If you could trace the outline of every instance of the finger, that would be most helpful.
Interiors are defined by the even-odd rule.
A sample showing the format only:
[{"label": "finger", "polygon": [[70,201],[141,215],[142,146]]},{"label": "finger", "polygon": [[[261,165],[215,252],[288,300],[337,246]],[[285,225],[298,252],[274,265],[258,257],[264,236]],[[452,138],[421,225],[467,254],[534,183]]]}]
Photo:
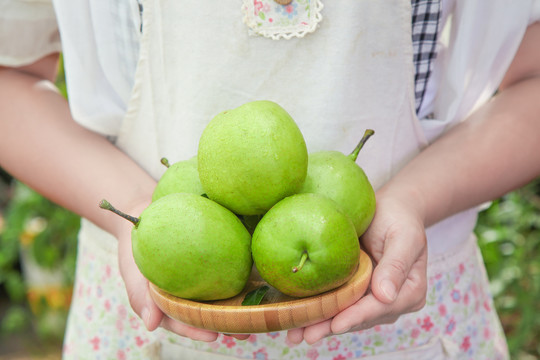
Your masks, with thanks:
[{"label": "finger", "polygon": [[381,301],[371,293],[363,297],[356,303],[335,316],[332,321],[331,328],[333,333],[338,334],[350,331],[370,328],[376,325],[394,323],[400,315],[411,312],[420,310],[424,305],[426,300],[426,278],[423,261],[418,261],[411,269],[409,276],[403,286],[396,300],[392,303],[388,304]]},{"label": "finger", "polygon": [[232,337],[238,340],[246,340],[252,335],[250,334],[224,334],[224,335]]},{"label": "finger", "polygon": [[426,240],[424,231],[417,227],[409,227],[398,232],[388,232],[385,240],[384,251],[373,272],[371,283],[371,288],[375,297],[385,303],[390,303],[396,300],[398,294],[412,267],[426,251]]},{"label": "finger", "polygon": [[141,317],[144,323],[146,328],[150,331],[154,331],[160,325],[164,315],[163,313],[155,303],[151,297],[150,293],[148,289],[149,283],[146,283],[147,290],[145,298],[145,305],[141,311]]},{"label": "finger", "polygon": [[128,295],[129,302],[135,313],[142,319],[147,330],[152,331],[156,329],[160,324],[164,315],[162,312],[152,299],[149,292],[149,283],[141,274],[141,277],[134,276],[124,277],[126,288]]},{"label": "finger", "polygon": [[178,335],[192,339],[197,341],[212,342],[216,340],[218,336],[218,333],[212,331],[196,328],[185,324],[165,316],[164,315],[160,326]]},{"label": "finger", "polygon": [[334,317],[331,324],[331,332],[335,334],[340,334],[355,330],[366,329],[371,327],[371,325],[387,323],[392,322],[395,316],[391,305],[379,302],[372,294],[368,294],[357,302]]},{"label": "finger", "polygon": [[153,331],[160,326],[181,336],[188,337],[195,340],[211,342],[217,340],[218,333],[192,327],[172,319],[164,315],[152,299],[149,293],[149,283],[136,266],[130,246],[131,243],[119,241],[119,263],[122,275],[126,288],[130,305],[136,313],[140,316],[148,330]]},{"label": "finger", "polygon": [[305,342],[311,345],[324,338],[332,333],[331,328],[331,324],[332,320],[331,319],[306,327],[304,331],[303,335]]},{"label": "finger", "polygon": [[151,298],[149,291],[149,285],[148,280],[144,277],[135,264],[131,251],[125,251],[119,259],[122,276],[124,281],[130,305],[134,311],[143,321],[146,328],[150,331],[155,330],[159,325],[164,315]]},{"label": "finger", "polygon": [[300,344],[303,340],[304,328],[294,328],[296,329],[292,329],[288,330],[287,335],[288,340],[292,343],[295,344]]}]

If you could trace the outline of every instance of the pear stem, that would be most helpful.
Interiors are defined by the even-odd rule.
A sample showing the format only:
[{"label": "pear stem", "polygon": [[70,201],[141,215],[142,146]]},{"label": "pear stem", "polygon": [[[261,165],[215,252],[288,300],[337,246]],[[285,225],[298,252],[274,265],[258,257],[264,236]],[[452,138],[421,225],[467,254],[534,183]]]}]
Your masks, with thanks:
[{"label": "pear stem", "polygon": [[302,269],[305,263],[308,258],[308,255],[306,251],[305,250],[302,254],[299,265],[292,268],[292,272],[295,273]]},{"label": "pear stem", "polygon": [[167,158],[163,157],[162,159],[161,157],[161,163],[168,168],[170,167],[170,164]]},{"label": "pear stem", "polygon": [[360,151],[368,139],[374,134],[374,130],[368,129],[367,129],[364,134],[364,135],[354,150],[349,156],[353,161],[357,161],[356,160]]},{"label": "pear stem", "polygon": [[131,222],[136,226],[140,223],[140,219],[127,214],[117,209],[108,202],[108,201],[104,199],[99,203],[99,207],[103,209],[108,210],[118,215]]}]

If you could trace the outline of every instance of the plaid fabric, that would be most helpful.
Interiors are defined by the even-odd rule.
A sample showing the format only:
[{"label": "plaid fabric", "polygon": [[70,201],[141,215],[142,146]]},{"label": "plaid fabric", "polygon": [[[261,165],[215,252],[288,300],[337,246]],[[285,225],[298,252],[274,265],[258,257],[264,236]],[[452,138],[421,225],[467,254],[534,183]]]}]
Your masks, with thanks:
[{"label": "plaid fabric", "polygon": [[412,38],[414,54],[413,62],[415,67],[415,87],[416,113],[420,109],[425,92],[427,82],[432,70],[432,61],[436,58],[437,52],[436,46],[439,27],[439,21],[441,13],[441,0],[412,0]]}]

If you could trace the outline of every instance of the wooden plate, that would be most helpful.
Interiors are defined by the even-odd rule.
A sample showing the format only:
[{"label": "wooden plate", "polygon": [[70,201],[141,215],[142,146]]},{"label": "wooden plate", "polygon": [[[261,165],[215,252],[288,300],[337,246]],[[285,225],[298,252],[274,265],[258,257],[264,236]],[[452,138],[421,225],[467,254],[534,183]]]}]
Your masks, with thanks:
[{"label": "wooden plate", "polygon": [[230,334],[271,332],[307,326],[330,318],[356,302],[365,294],[371,278],[372,268],[372,261],[365,252],[361,251],[359,268],[355,274],[348,282],[336,289],[319,295],[303,298],[295,298],[287,296],[271,287],[260,305],[242,306],[242,301],[247,293],[259,287],[267,284],[254,271],[243,292],[235,297],[218,301],[200,302],[179,298],[171,295],[150,284],[150,292],[153,299],[161,310],[172,318],[195,327]]}]

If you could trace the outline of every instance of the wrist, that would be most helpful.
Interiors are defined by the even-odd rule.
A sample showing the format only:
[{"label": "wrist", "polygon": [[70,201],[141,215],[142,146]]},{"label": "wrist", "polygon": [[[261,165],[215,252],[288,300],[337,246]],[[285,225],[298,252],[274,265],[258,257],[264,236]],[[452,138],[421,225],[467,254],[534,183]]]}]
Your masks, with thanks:
[{"label": "wrist", "polygon": [[412,215],[419,220],[424,227],[429,226],[429,217],[426,208],[426,202],[424,198],[424,192],[416,186],[391,180],[376,192],[377,201],[391,201],[399,203],[401,207],[406,209]]}]

